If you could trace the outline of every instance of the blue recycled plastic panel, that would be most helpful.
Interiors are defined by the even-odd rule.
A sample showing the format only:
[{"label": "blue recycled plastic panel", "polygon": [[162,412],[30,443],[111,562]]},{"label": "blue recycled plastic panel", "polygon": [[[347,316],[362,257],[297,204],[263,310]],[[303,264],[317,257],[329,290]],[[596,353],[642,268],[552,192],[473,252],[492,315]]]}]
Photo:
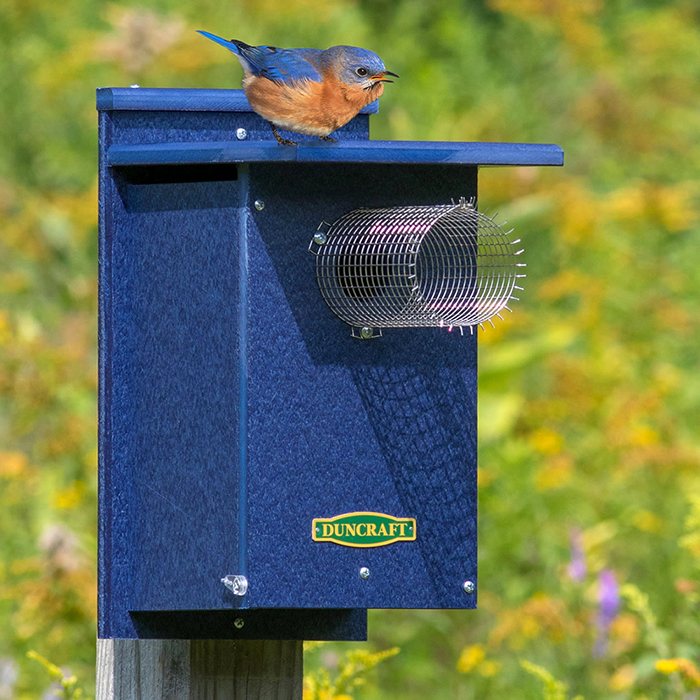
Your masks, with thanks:
[{"label": "blue recycled plastic panel", "polygon": [[[264,210],[251,212],[249,229],[248,338],[248,574],[251,582],[250,607],[287,606],[389,608],[475,608],[475,596],[464,594],[463,581],[476,579],[476,337],[444,329],[387,329],[381,339],[363,342],[350,337],[349,327],[336,318],[321,299],[314,275],[314,259],[303,246],[321,219],[332,221],[361,202],[368,207],[438,203],[476,194],[476,169],[467,167],[387,166],[337,165],[331,172],[328,165],[264,164],[250,166],[249,199],[265,201]],[[310,519],[356,511],[373,511],[417,519],[417,540],[369,549],[354,549],[310,540]],[[283,427],[283,439],[269,440],[272,425]],[[277,590],[276,581],[295,580],[285,592]],[[363,565],[371,570],[365,582],[357,574]]]},{"label": "blue recycled plastic panel", "polygon": [[[243,91],[239,89],[202,89],[130,87],[126,88],[97,88],[97,111],[139,111],[212,112],[253,112]],[[378,112],[378,100],[365,107],[360,114],[373,114]]]},{"label": "blue recycled plastic panel", "polygon": [[108,164],[114,166],[133,166],[161,164],[179,165],[217,163],[288,162],[364,163],[406,164],[410,163],[439,164],[450,163],[462,165],[500,166],[563,165],[563,153],[558,146],[535,144],[430,142],[372,141],[343,141],[333,144],[315,141],[301,143],[296,147],[280,146],[276,142],[254,141],[228,141],[184,143],[129,144],[112,146],[107,153]]},{"label": "blue recycled plastic panel", "polygon": [[[263,119],[246,111],[236,91],[99,91],[100,121],[100,476],[99,637],[363,639],[366,634],[366,608],[474,608],[477,595],[463,592],[464,580],[476,581],[476,439],[477,337],[439,329],[389,329],[380,340],[362,341],[350,337],[349,328],[332,314],[321,297],[308,244],[321,220],[332,221],[354,208],[442,203],[477,195],[477,165],[487,162],[494,145],[472,144],[478,164],[444,156],[455,144],[386,144],[368,141],[368,115],[360,115],[343,129],[338,146],[277,147]],[[356,511],[374,511],[417,520],[417,540],[362,550],[311,540],[311,521]],[[238,154],[227,161],[118,158],[114,154],[179,153],[214,148]],[[226,574],[244,574],[250,582],[247,596],[235,597],[219,581]],[[243,143],[230,142],[241,123],[249,134]],[[420,152],[427,157],[405,162],[405,155]],[[237,616],[246,620],[240,631],[231,623]],[[359,577],[360,567],[371,569],[367,581]],[[347,154],[316,158],[312,153]]]}]

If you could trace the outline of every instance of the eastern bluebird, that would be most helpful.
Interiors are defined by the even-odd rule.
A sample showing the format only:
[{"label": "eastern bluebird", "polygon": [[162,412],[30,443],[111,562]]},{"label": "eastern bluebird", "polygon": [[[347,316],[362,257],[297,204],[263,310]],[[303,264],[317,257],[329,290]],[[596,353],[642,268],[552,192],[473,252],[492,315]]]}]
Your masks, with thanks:
[{"label": "eastern bluebird", "polygon": [[251,46],[237,40],[228,41],[205,31],[198,31],[204,36],[224,46],[237,56],[244,72],[243,88],[253,110],[269,122],[279,145],[297,145],[292,141],[282,138],[276,127],[299,133],[318,136],[322,140],[335,141],[328,135],[350,121],[361,109],[381,96],[384,89],[383,82],[394,82],[385,76],[399,77],[386,69],[382,61],[374,52],[362,48],[339,45],[326,50],[314,49],[282,49],[272,46]]}]

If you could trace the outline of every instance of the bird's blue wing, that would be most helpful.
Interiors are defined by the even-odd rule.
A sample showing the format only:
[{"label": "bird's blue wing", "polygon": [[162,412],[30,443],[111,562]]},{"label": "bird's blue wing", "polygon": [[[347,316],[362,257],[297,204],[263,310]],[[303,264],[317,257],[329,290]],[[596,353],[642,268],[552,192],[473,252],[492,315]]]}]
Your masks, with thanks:
[{"label": "bird's blue wing", "polygon": [[251,46],[239,41],[229,41],[205,31],[197,30],[200,34],[225,47],[237,55],[243,64],[254,75],[264,77],[276,82],[288,84],[308,80],[318,82],[322,82],[322,77],[314,65],[322,51],[315,49],[281,49],[271,46]]},{"label": "bird's blue wing", "polygon": [[309,49],[279,49],[274,47],[260,46],[247,49],[241,49],[241,53],[257,70],[259,75],[276,82],[288,84],[303,81],[322,82],[322,77],[312,62],[319,50]]}]

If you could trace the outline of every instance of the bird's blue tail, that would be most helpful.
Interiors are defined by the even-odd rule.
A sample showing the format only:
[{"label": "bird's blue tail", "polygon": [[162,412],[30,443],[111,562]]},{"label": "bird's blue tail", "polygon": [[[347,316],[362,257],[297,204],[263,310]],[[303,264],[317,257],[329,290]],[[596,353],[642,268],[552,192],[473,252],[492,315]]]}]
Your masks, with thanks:
[{"label": "bird's blue tail", "polygon": [[195,30],[199,33],[209,39],[225,47],[231,51],[235,54],[240,55],[239,48],[235,44],[230,41],[224,39],[208,32],[201,30]]}]

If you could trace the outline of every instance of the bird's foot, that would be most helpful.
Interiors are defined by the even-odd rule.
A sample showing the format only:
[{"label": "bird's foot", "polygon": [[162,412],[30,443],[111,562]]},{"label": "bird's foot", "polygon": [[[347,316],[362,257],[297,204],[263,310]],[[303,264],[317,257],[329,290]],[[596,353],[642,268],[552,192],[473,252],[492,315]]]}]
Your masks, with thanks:
[{"label": "bird's foot", "polygon": [[297,144],[296,142],[283,138],[278,132],[274,124],[270,122],[271,127],[274,135],[279,145],[290,146],[296,146]]},{"label": "bird's foot", "polygon": [[319,139],[323,141],[334,143],[337,143],[337,139],[333,138],[329,136],[319,136]]}]

